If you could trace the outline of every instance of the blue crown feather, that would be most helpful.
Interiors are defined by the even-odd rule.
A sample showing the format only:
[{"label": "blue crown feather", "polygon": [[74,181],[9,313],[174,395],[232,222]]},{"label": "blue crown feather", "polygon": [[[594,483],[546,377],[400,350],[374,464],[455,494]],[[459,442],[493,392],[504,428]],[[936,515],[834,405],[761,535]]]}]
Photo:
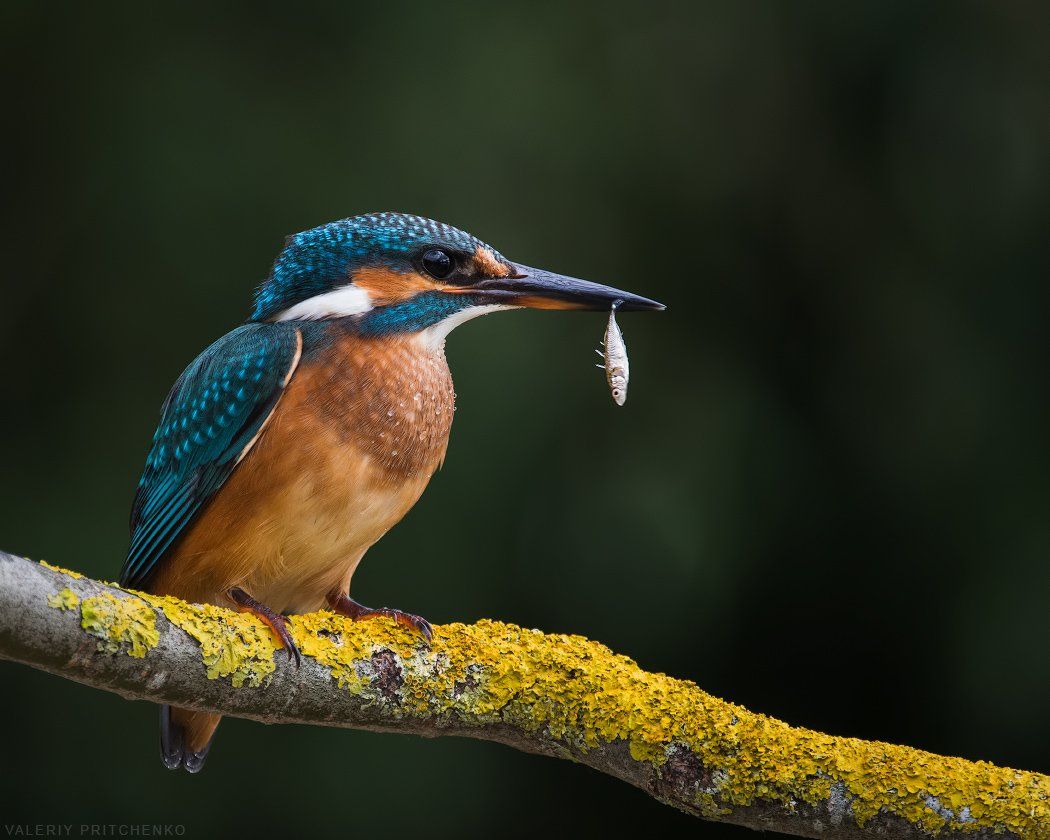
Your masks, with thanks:
[{"label": "blue crown feather", "polygon": [[499,261],[506,262],[502,255],[469,233],[441,222],[409,214],[384,212],[355,216],[333,222],[290,236],[273,265],[270,275],[257,290],[251,320],[258,321],[266,320],[297,303],[328,291],[347,282],[354,269],[367,265],[383,265],[408,268],[405,258],[425,248],[442,246],[470,254],[479,247],[489,249]]}]

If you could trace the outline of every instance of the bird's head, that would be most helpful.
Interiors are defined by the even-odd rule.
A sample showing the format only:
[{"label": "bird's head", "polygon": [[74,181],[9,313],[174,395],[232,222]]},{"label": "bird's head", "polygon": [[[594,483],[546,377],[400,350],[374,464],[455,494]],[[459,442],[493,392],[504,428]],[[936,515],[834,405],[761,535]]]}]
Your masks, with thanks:
[{"label": "bird's head", "polygon": [[515,307],[554,309],[607,310],[620,299],[619,311],[664,309],[661,304],[625,291],[516,264],[470,234],[440,222],[401,213],[379,213],[352,217],[292,235],[277,258],[269,276],[257,290],[252,321],[309,320],[355,317],[362,332],[369,335],[422,334],[431,343],[438,346],[453,327],[482,313]]}]

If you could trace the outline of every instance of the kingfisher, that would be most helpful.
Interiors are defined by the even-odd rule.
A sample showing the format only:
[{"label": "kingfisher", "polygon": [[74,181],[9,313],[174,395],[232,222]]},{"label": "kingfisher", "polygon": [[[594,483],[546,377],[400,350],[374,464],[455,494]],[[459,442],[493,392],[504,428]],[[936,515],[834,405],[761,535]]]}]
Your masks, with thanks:
[{"label": "kingfisher", "polygon": [[[406,213],[383,212],[345,218],[290,236],[254,296],[254,307],[247,321],[211,344],[182,372],[163,403],[160,420],[132,506],[130,546],[119,579],[123,587],[251,612],[265,623],[296,666],[301,658],[288,628],[288,615],[328,608],[355,621],[384,616],[431,640],[432,626],[422,617],[399,609],[366,607],[349,596],[352,577],[367,550],[408,513],[445,457],[454,407],[454,388],[444,353],[445,338],[455,327],[482,314],[517,308],[604,310],[662,310],[664,305],[629,292],[513,263],[474,236],[449,225]],[[208,754],[221,715],[161,706],[161,759],[168,768],[199,772]]]}]

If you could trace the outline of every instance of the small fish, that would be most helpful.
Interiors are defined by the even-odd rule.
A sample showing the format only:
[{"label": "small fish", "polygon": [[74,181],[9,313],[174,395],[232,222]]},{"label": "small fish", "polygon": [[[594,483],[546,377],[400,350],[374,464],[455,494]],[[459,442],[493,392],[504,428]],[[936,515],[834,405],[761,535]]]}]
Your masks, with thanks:
[{"label": "small fish", "polygon": [[615,313],[622,300],[616,300],[612,305],[603,341],[604,353],[600,350],[596,351],[604,360],[604,367],[608,384],[612,398],[617,405],[623,406],[626,400],[629,377],[629,366],[626,346],[621,332],[615,320]]}]

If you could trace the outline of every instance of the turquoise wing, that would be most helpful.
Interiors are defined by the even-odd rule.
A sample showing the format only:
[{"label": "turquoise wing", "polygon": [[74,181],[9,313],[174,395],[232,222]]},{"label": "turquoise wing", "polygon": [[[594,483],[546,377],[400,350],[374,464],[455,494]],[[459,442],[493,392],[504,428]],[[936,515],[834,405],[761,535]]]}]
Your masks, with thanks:
[{"label": "turquoise wing", "polygon": [[277,403],[297,364],[301,353],[301,336],[294,324],[251,323],[230,332],[205,350],[180,376],[162,406],[161,417],[134,500],[131,517],[131,544],[119,578],[121,586],[143,589],[168,552],[227,479],[250,448]]}]

